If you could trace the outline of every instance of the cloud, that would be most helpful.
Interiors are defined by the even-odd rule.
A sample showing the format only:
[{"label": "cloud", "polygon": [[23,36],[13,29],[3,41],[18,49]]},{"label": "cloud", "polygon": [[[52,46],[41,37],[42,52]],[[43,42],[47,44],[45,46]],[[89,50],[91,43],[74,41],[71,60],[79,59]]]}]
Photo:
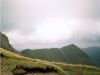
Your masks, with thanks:
[{"label": "cloud", "polygon": [[[76,44],[81,47],[91,46],[95,44],[94,43],[97,43],[94,45],[96,45],[100,42],[97,41],[100,34],[100,10],[99,12],[100,7],[99,2],[100,4],[100,0],[69,0],[28,0],[2,0],[1,15],[1,31],[5,33],[9,38],[11,43],[18,49],[29,48],[35,48],[54,47],[61,47],[61,46],[73,43]],[[94,39],[91,39],[92,37],[96,39],[93,42],[92,40]]]},{"label": "cloud", "polygon": [[70,0],[28,0],[30,1],[24,0],[8,0],[10,1],[6,0],[2,0],[2,18],[1,16],[2,20],[2,31],[6,31],[13,30],[16,28],[22,30],[22,29],[24,30],[23,26],[24,27],[27,26],[30,30],[31,26],[37,25],[36,24],[36,23],[41,21],[42,20],[46,18],[53,17],[58,17],[56,16],[60,17],[61,15],[61,17],[64,16],[62,17],[72,18],[84,16],[83,12],[84,12],[87,7],[86,8],[84,4],[86,0],[85,1],[83,0],[82,1],[76,0],[73,2],[73,0],[68,1]]},{"label": "cloud", "polygon": [[93,0],[93,2],[92,6],[93,4],[92,8],[92,12],[93,18],[98,19],[100,20],[100,9],[99,11],[100,7],[100,0]]}]

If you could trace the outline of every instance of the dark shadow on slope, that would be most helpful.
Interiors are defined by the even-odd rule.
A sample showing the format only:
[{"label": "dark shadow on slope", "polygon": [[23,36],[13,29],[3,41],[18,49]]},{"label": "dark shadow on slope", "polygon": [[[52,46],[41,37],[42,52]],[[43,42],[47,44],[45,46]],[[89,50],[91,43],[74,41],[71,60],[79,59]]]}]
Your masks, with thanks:
[{"label": "dark shadow on slope", "polygon": [[49,73],[53,72],[57,73],[57,70],[53,67],[48,67],[44,68],[40,67],[29,67],[22,65],[16,65],[15,69],[11,72],[13,72],[13,75],[22,75],[30,73],[34,74],[35,73]]}]

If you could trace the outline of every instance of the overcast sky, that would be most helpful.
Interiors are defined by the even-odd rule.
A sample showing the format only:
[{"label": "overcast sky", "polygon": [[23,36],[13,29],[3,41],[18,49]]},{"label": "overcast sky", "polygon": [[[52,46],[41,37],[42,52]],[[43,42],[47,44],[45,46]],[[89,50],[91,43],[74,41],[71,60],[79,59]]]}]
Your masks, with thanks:
[{"label": "overcast sky", "polygon": [[80,47],[99,46],[100,46],[100,0],[1,0],[1,9],[0,7],[1,12],[0,13],[1,13],[0,18],[1,16],[1,23],[0,21],[1,27],[1,31],[7,35],[9,37],[10,41],[10,42],[15,48],[19,49],[32,48],[30,49],[39,48],[57,47],[61,47],[65,45],[72,44],[72,43],[77,45]]}]

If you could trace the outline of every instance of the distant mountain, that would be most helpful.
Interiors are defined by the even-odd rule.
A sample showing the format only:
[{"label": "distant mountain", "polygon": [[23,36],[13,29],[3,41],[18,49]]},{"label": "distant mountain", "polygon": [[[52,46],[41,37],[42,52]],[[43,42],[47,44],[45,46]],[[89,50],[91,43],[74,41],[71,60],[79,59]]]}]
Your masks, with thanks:
[{"label": "distant mountain", "polygon": [[87,47],[89,48],[84,48],[83,51],[88,54],[88,56],[97,64],[95,65],[100,67],[100,47]]},{"label": "distant mountain", "polygon": [[8,37],[4,34],[0,32],[0,48],[3,48],[10,51],[15,53],[19,53],[16,49],[12,47],[12,46],[9,42],[9,41]]},{"label": "distant mountain", "polygon": [[[87,65],[82,65],[78,64],[78,65],[73,64],[69,64],[54,62],[50,62],[37,59],[33,59],[25,57],[15,53],[13,53],[4,49],[0,48],[0,54],[3,54],[2,60],[2,62],[0,58],[0,75],[96,75],[100,75],[100,68],[98,68],[91,66],[91,67]],[[42,74],[39,72],[43,72]],[[35,70],[35,74],[34,73]]]},{"label": "distant mountain", "polygon": [[44,60],[54,61],[67,63],[82,64],[88,64],[88,65],[92,64],[91,60],[89,58],[86,53],[85,53],[79,48],[75,45],[71,44],[73,45],[69,45],[61,48],[55,48],[43,49],[39,49],[33,50],[27,49],[22,51],[21,54],[28,57],[41,59]]}]

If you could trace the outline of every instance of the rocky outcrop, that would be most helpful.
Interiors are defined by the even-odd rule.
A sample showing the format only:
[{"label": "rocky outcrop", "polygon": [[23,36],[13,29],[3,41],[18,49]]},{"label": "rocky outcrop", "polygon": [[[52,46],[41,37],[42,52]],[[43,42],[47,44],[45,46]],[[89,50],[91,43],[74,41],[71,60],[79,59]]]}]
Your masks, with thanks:
[{"label": "rocky outcrop", "polygon": [[0,48],[2,48],[10,51],[16,53],[20,53],[14,48],[13,47],[9,42],[9,41],[8,37],[4,34],[0,32]]}]

